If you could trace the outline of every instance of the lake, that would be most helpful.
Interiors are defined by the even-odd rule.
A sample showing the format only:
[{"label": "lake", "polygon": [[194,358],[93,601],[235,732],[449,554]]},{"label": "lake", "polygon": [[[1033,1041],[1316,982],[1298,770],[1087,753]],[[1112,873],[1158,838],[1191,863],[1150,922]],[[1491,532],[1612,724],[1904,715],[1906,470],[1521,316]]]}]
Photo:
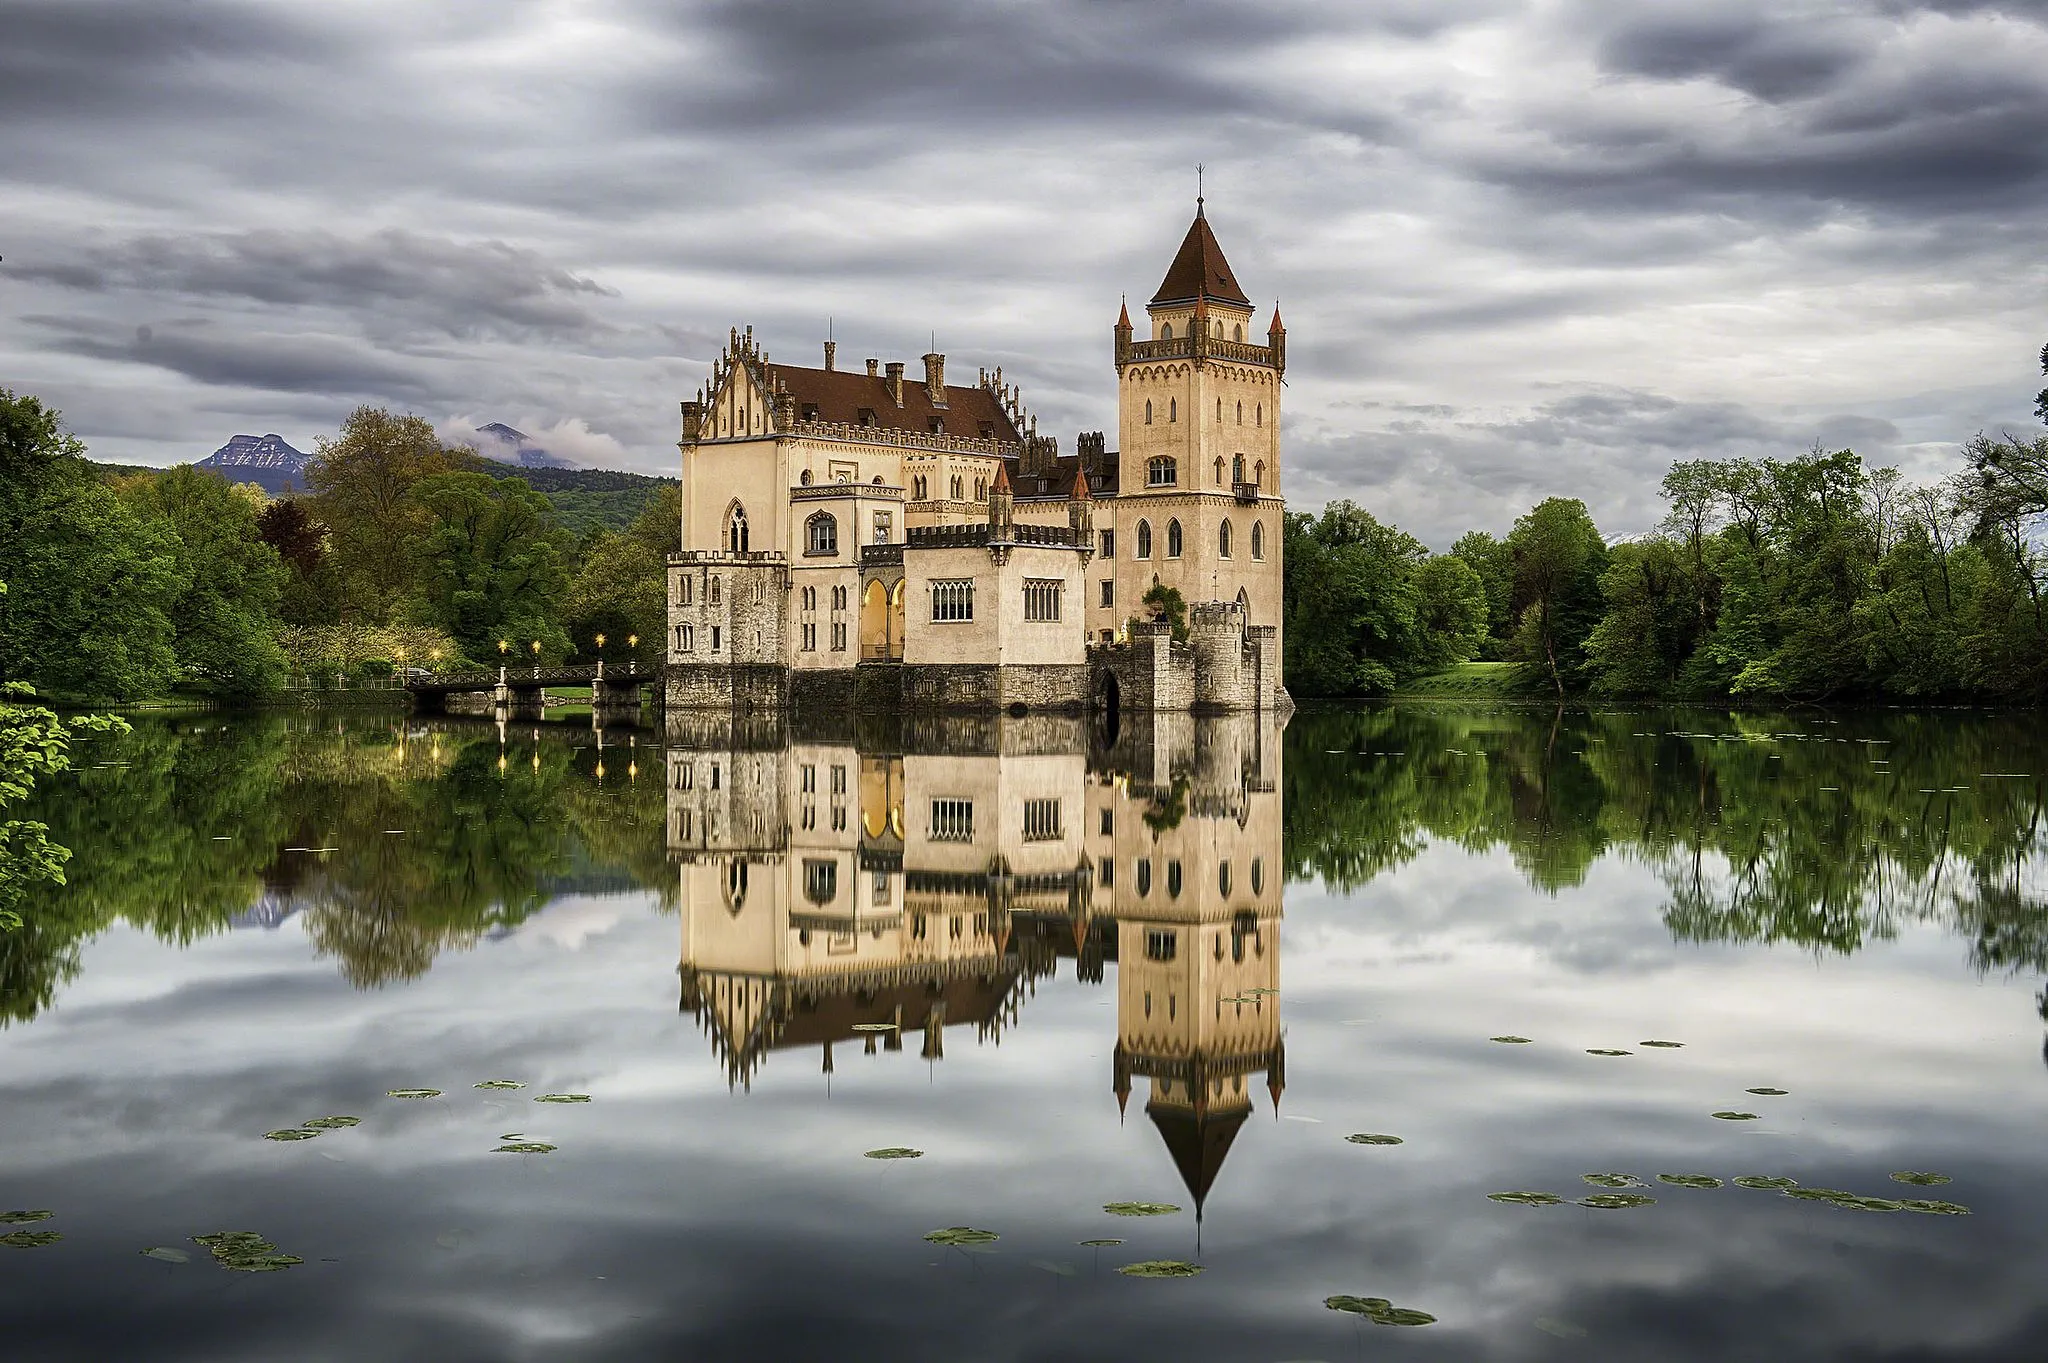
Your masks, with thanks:
[{"label": "lake", "polygon": [[1301,709],[1289,722],[1128,718],[1115,734],[1063,719],[693,719],[647,730],[328,713],[138,720],[132,736],[87,742],[31,809],[74,854],[68,885],[29,904],[30,926],[0,939],[0,1207],[0,1253],[0,1317],[14,1358],[200,1360],[1613,1360],[2034,1359],[2048,1346],[2048,1093],[2041,991],[2048,960],[2048,736],[2029,714],[1398,707]]}]

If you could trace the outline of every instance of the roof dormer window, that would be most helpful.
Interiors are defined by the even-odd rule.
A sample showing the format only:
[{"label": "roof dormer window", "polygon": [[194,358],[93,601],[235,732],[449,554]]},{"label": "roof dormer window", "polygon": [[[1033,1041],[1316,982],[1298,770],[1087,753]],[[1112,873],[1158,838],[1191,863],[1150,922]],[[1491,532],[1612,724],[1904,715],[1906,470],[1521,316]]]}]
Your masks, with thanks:
[{"label": "roof dormer window", "polygon": [[858,424],[862,426],[872,426],[876,424],[876,418],[875,409],[868,407],[858,408],[857,419]]}]

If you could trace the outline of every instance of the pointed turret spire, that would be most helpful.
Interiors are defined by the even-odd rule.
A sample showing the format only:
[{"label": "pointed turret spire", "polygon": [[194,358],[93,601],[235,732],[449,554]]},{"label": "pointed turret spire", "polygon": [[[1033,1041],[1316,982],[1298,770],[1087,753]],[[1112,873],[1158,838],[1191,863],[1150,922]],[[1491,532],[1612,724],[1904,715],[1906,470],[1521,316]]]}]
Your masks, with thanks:
[{"label": "pointed turret spire", "polygon": [[1238,284],[1198,202],[1198,211],[1159,289],[1151,301],[1151,306],[1192,303],[1200,299],[1212,299],[1246,308],[1252,304]]}]

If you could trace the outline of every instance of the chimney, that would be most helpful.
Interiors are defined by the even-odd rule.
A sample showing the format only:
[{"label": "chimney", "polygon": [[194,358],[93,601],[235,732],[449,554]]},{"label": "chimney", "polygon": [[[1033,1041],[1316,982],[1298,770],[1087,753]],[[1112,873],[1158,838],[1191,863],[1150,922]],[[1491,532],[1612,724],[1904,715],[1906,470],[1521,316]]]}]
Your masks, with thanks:
[{"label": "chimney", "polygon": [[890,362],[886,367],[888,389],[895,406],[899,408],[903,407],[903,382],[905,367],[904,362]]},{"label": "chimney", "polygon": [[925,369],[925,385],[932,404],[946,406],[946,398],[944,374],[945,355],[936,353],[926,353],[922,358]]},{"label": "chimney", "polygon": [[700,439],[702,428],[703,404],[697,401],[683,401],[681,405],[682,427],[682,441],[688,443],[695,442]]},{"label": "chimney", "polygon": [[824,368],[826,372],[835,372],[836,341],[828,340],[823,343],[824,353]]},{"label": "chimney", "polygon": [[866,368],[867,376],[872,379],[878,377],[878,359],[871,357],[866,359]]}]

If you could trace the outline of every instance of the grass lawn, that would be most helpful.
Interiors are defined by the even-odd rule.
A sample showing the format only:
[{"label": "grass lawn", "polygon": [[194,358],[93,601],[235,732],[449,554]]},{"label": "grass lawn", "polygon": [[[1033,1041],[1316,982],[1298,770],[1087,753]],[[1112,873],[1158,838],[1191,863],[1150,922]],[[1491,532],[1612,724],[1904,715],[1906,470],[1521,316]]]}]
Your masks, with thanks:
[{"label": "grass lawn", "polygon": [[1402,697],[1444,698],[1520,698],[1528,693],[1520,678],[1521,670],[1518,664],[1502,662],[1467,662],[1440,673],[1411,679],[1396,689],[1395,696]]}]

